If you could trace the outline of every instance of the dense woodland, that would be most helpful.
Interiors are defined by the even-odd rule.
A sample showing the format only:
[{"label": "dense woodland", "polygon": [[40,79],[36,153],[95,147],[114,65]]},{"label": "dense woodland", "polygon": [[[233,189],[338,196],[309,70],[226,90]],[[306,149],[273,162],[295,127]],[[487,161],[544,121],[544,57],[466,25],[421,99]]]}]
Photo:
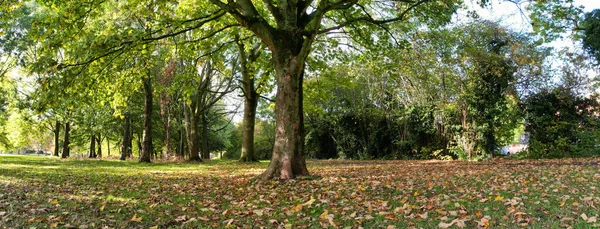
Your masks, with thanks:
[{"label": "dense woodland", "polygon": [[[507,1],[502,4],[518,4],[525,19],[531,21],[533,32],[516,31],[500,22],[482,19],[461,0],[338,1],[218,0],[179,1],[163,0],[16,1],[7,0],[0,7],[0,152],[16,152],[24,150],[46,150],[61,158],[75,157],[135,159],[144,162],[160,159],[208,160],[212,155],[246,162],[272,160],[262,178],[291,178],[308,174],[304,158],[327,159],[445,159],[484,160],[500,154],[500,147],[518,142],[524,132],[530,132],[529,150],[518,156],[540,158],[599,156],[600,126],[598,98],[595,94],[600,46],[600,10],[583,9],[568,1]],[[557,49],[547,43],[566,36],[576,41],[573,49]],[[478,1],[477,7],[488,7],[492,2]]]}]

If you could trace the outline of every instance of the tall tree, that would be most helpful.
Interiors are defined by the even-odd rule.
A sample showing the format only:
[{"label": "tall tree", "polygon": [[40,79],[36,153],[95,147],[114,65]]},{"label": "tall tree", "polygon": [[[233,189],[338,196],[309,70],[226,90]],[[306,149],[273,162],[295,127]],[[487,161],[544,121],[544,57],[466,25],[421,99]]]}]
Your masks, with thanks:
[{"label": "tall tree", "polygon": [[258,161],[255,156],[254,141],[256,116],[257,108],[260,97],[261,91],[265,85],[265,80],[269,73],[265,67],[266,63],[263,63],[263,69],[255,67],[262,64],[256,63],[263,53],[265,48],[263,43],[255,42],[250,49],[237,34],[235,40],[237,46],[240,66],[240,70],[242,77],[240,82],[240,86],[244,100],[244,104],[242,124],[242,144],[241,155],[239,161],[244,162],[253,162]]},{"label": "tall tree", "polygon": [[262,179],[271,179],[275,178],[288,179],[308,174],[304,157],[304,116],[302,104],[302,86],[305,64],[317,35],[351,26],[355,28],[365,23],[386,28],[385,24],[406,20],[421,12],[438,19],[447,20],[457,7],[457,1],[398,1],[393,4],[347,0],[332,2],[326,0],[316,1],[264,1],[265,10],[256,2],[245,0],[230,1],[226,3],[219,0],[209,0],[235,18],[238,23],[252,32],[265,43],[271,52],[275,71],[277,85],[276,102],[276,138],[271,161],[265,172],[261,175]]}]

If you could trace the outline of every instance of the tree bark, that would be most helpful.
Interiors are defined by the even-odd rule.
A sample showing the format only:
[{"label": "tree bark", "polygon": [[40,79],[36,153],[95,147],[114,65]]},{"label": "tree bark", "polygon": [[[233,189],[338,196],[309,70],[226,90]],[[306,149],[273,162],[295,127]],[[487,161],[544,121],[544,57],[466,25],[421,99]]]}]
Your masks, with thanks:
[{"label": "tree bark", "polygon": [[202,128],[201,134],[201,138],[200,138],[202,142],[201,149],[202,155],[202,159],[209,160],[210,160],[210,154],[208,142],[208,125],[207,114],[202,114],[202,124],[201,128]]},{"label": "tree bark", "polygon": [[129,111],[124,114],[124,130],[122,138],[122,144],[121,151],[120,160],[126,160],[127,156],[131,155],[132,147],[132,138],[130,128],[131,123]]},{"label": "tree bark", "polygon": [[102,158],[102,144],[101,135],[98,135],[96,139],[97,141],[97,145],[98,147],[97,152],[97,156],[98,158]]},{"label": "tree bark", "polygon": [[241,156],[239,160],[241,162],[254,162],[258,161],[255,156],[254,140],[254,136],[256,116],[257,102],[258,102],[256,93],[250,93],[254,95],[245,96],[244,107],[243,124],[243,130],[242,149]]},{"label": "tree bark", "polygon": [[300,55],[300,50],[303,42],[287,37],[283,36],[276,46],[270,48],[272,52],[277,79],[276,110],[276,136],[271,161],[268,167],[261,176],[263,180],[276,178],[285,179],[292,179],[298,176],[309,175],[304,157],[304,127],[302,97],[302,84],[304,67],[305,55]]},{"label": "tree bark", "polygon": [[149,75],[143,79],[144,95],[144,125],[142,141],[142,147],[141,154],[139,160],[141,162],[151,162],[151,157],[153,152],[152,135],[152,114],[153,98],[152,94],[153,94],[152,84],[151,79]]},{"label": "tree bark", "polygon": [[189,159],[191,161],[203,161],[200,157],[199,151],[200,145],[199,147],[199,142],[197,130],[198,125],[195,116],[191,114],[190,108],[186,105],[184,105],[185,123],[187,143],[188,147]]},{"label": "tree bark", "polygon": [[242,150],[239,162],[254,162],[259,161],[255,158],[254,143],[254,136],[256,113],[258,98],[259,95],[255,87],[255,78],[248,67],[249,62],[253,62],[257,60],[263,48],[260,44],[256,46],[248,54],[246,52],[244,43],[236,37],[236,43],[238,47],[238,53],[242,77],[241,86],[244,97],[244,110],[242,126],[243,130],[242,143]]},{"label": "tree bark", "polygon": [[106,138],[107,144],[107,155],[110,159],[110,143],[109,138]]},{"label": "tree bark", "polygon": [[96,158],[96,146],[95,148],[96,139],[95,135],[92,134],[90,138],[90,139],[89,156],[87,157],[92,158]]},{"label": "tree bark", "polygon": [[54,141],[54,156],[58,157],[59,156],[60,146],[59,138],[60,134],[61,123],[57,120],[58,121],[55,121]]},{"label": "tree bark", "polygon": [[68,158],[70,153],[69,142],[70,123],[68,122],[66,122],[65,125],[65,132],[64,136],[63,149],[61,157],[64,158]]},{"label": "tree bark", "polygon": [[167,111],[167,119],[165,127],[166,136],[165,137],[166,155],[170,155],[169,156],[173,153],[171,141],[171,115],[169,111]]}]

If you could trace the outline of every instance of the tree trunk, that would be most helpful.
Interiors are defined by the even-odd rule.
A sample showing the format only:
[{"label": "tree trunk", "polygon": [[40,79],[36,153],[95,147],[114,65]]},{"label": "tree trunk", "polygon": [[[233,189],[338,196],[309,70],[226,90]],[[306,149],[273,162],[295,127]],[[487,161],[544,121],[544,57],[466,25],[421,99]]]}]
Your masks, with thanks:
[{"label": "tree trunk", "polygon": [[270,47],[272,52],[277,78],[276,111],[276,136],[271,161],[268,167],[261,176],[263,180],[276,178],[285,179],[292,179],[298,176],[309,175],[304,157],[304,128],[302,98],[302,85],[304,66],[304,58],[298,58],[299,50],[278,50],[277,47],[290,47],[287,42],[294,42],[292,41],[280,41],[281,44],[274,47]]},{"label": "tree trunk", "polygon": [[136,140],[138,151],[138,160],[141,156],[142,150],[143,146],[142,148],[142,143],[140,134],[136,134],[137,136],[136,135]]},{"label": "tree trunk", "polygon": [[54,156],[58,157],[59,156],[60,146],[59,138],[60,134],[61,123],[58,121],[55,122],[54,140]]},{"label": "tree trunk", "polygon": [[191,161],[203,161],[200,157],[199,151],[200,149],[198,136],[197,131],[197,118],[191,114],[190,108],[186,105],[184,105],[185,124],[186,134],[186,138],[188,147],[189,159]]},{"label": "tree trunk", "polygon": [[180,140],[179,144],[180,148],[180,156],[182,159],[185,158],[186,146],[185,141],[186,143],[185,135],[185,131],[180,129]]},{"label": "tree trunk", "polygon": [[69,144],[70,124],[71,123],[67,122],[65,124],[65,132],[63,145],[63,149],[61,157],[64,158],[68,158],[70,153]]},{"label": "tree trunk", "polygon": [[95,135],[92,134],[90,138],[89,156],[89,158],[96,158],[96,154],[95,149],[96,151],[95,142],[96,144],[96,139]]},{"label": "tree trunk", "polygon": [[145,98],[144,99],[144,122],[142,150],[139,160],[141,162],[151,162],[151,156],[153,152],[152,135],[152,117],[153,95],[152,84],[150,76],[148,76],[143,79],[144,93]]},{"label": "tree trunk", "polygon": [[206,114],[202,114],[202,126],[201,137],[202,145],[201,149],[202,153],[202,158],[208,160],[210,160],[210,153],[208,143],[208,125],[207,116]]},{"label": "tree trunk", "polygon": [[258,94],[255,87],[255,78],[248,67],[249,62],[255,62],[263,48],[261,47],[256,47],[248,53],[246,52],[244,43],[238,40],[236,35],[236,43],[237,43],[242,77],[241,86],[243,90],[244,101],[243,128],[242,150],[239,162],[252,162],[257,161],[254,152],[254,135],[256,112],[258,98]]},{"label": "tree trunk", "polygon": [[241,162],[252,162],[259,161],[255,158],[254,143],[254,139],[255,123],[256,113],[258,98],[257,94],[253,91],[247,92],[248,96],[245,96],[244,107],[243,124],[243,130],[242,149],[241,156],[239,160]]},{"label": "tree trunk", "polygon": [[107,144],[107,155],[110,159],[110,143],[109,138],[106,138]]},{"label": "tree trunk", "polygon": [[130,129],[131,121],[130,115],[127,111],[124,115],[124,130],[122,138],[122,146],[121,151],[120,160],[126,160],[127,156],[131,155],[132,147],[132,138]]},{"label": "tree trunk", "polygon": [[98,135],[96,139],[97,141],[98,148],[97,152],[97,156],[98,158],[102,158],[102,144],[101,135]]},{"label": "tree trunk", "polygon": [[165,137],[166,155],[170,155],[169,156],[173,153],[171,142],[171,118],[170,113],[167,109],[167,119],[166,124],[164,128],[165,128],[166,135]]}]

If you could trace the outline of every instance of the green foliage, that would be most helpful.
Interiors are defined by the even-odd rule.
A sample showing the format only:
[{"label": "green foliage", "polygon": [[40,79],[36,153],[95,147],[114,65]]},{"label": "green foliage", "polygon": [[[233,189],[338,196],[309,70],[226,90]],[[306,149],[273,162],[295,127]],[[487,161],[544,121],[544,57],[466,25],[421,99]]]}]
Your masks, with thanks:
[{"label": "green foliage", "polygon": [[255,129],[255,155],[256,159],[261,160],[267,160],[271,158],[275,140],[275,121],[269,120],[257,119]]},{"label": "green foliage", "polygon": [[599,146],[600,142],[598,137],[600,133],[600,120],[597,115],[600,109],[597,96],[589,98],[582,98],[577,96],[570,90],[563,88],[557,88],[552,91],[543,91],[533,95],[524,102],[523,106],[526,111],[526,131],[531,133],[528,152],[528,157],[538,158],[581,157],[598,156],[600,152]]},{"label": "green foliage", "polygon": [[582,42],[584,47],[586,51],[596,59],[597,63],[600,63],[600,9],[596,9],[591,12],[585,14],[585,18],[583,22],[583,28],[584,30],[582,38]]}]

